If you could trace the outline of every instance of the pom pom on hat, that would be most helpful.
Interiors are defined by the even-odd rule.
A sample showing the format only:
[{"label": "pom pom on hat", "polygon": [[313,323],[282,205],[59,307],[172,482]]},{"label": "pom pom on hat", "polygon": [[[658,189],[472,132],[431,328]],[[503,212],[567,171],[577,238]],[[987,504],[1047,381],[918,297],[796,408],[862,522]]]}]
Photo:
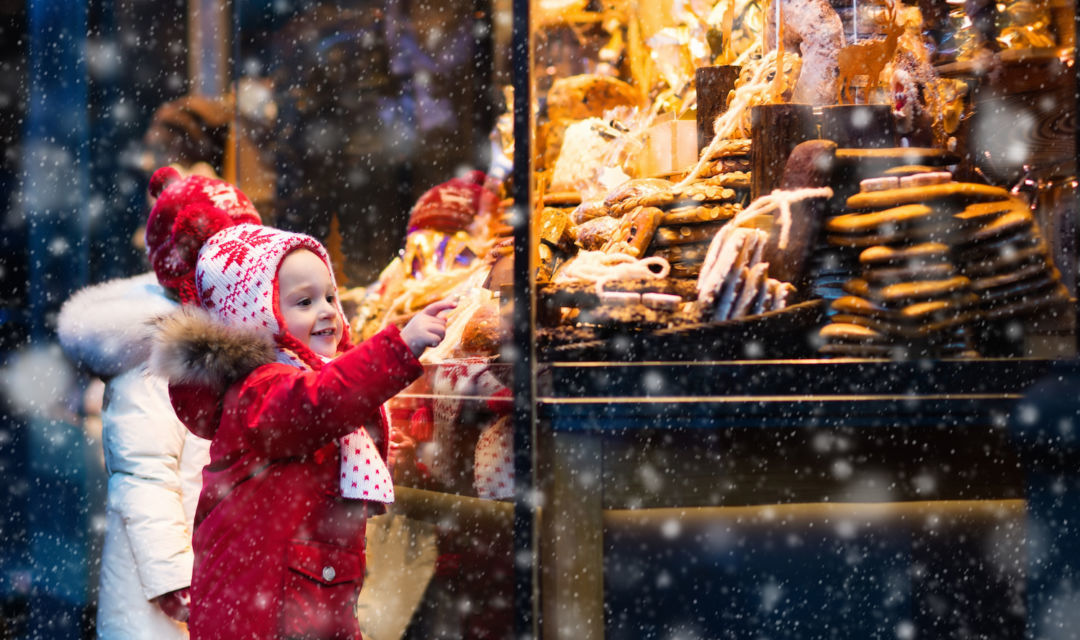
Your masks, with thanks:
[{"label": "pom pom on hat", "polygon": [[173,167],[168,166],[159,168],[151,177],[148,190],[152,198],[158,198],[166,187],[170,184],[181,179],[179,172]]},{"label": "pom pom on hat", "polygon": [[218,231],[243,223],[261,224],[261,218],[249,200],[239,189],[224,181],[193,175],[183,179],[173,167],[163,167],[154,172],[150,180],[148,192],[157,199],[147,219],[146,242],[150,262],[161,285],[178,292],[183,303],[195,303],[194,286],[195,269],[199,251],[205,242]]},{"label": "pom pom on hat", "polygon": [[483,186],[486,175],[481,171],[473,171],[463,177],[453,179],[431,188],[422,195],[411,210],[408,228],[410,232],[419,229],[431,229],[444,232],[453,232],[466,229],[480,212],[493,209],[497,203],[495,194]]}]

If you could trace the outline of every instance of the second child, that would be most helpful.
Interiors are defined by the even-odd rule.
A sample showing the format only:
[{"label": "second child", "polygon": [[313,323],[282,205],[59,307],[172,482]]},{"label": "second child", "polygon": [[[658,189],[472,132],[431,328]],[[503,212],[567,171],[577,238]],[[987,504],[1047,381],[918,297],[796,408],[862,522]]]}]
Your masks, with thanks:
[{"label": "second child", "polygon": [[193,433],[213,440],[195,520],[191,618],[189,624],[192,638],[360,638],[354,607],[365,575],[364,538],[367,517],[383,512],[394,496],[386,461],[390,439],[383,404],[422,373],[417,356],[443,339],[449,302],[438,302],[422,310],[400,331],[392,325],[356,347],[349,344],[347,326],[326,249],[311,237],[252,224],[233,224],[210,207],[186,207],[186,183],[166,167],[151,177],[151,193],[160,196],[147,224],[147,242],[154,270],[179,279],[183,309],[161,321],[154,366],[170,381],[170,396],[178,416]]}]

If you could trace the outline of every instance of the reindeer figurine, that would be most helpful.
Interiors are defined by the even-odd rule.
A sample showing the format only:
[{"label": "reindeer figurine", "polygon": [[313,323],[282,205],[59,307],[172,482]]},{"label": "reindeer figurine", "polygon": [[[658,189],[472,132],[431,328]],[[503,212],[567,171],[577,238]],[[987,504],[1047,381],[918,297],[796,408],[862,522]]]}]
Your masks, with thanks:
[{"label": "reindeer figurine", "polygon": [[883,26],[886,38],[882,39],[868,39],[842,48],[838,54],[839,77],[837,99],[837,104],[854,103],[855,80],[860,76],[867,76],[866,93],[867,97],[880,83],[880,76],[886,64],[891,61],[896,51],[900,35],[904,32],[904,25],[897,18],[897,0],[887,0],[885,11],[877,16],[876,21]]}]

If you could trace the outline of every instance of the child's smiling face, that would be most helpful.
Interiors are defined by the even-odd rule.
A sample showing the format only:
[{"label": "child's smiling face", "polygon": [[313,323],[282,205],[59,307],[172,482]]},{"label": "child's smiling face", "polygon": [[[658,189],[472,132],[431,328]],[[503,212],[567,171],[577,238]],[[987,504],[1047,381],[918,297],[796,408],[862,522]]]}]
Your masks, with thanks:
[{"label": "child's smiling face", "polygon": [[332,357],[336,354],[343,330],[343,322],[337,308],[336,291],[329,270],[321,258],[309,250],[299,249],[288,254],[281,263],[278,273],[279,303],[286,330],[320,356]]}]

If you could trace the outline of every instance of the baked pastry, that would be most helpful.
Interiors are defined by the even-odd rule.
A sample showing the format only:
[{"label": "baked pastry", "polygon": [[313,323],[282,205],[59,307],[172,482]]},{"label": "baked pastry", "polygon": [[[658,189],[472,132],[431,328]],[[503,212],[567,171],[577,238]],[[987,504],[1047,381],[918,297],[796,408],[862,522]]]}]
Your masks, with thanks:
[{"label": "baked pastry", "polygon": [[457,351],[459,355],[466,356],[484,355],[488,356],[498,354],[505,337],[498,309],[494,304],[484,304],[476,309],[469,318],[465,325]]},{"label": "baked pastry", "polygon": [[547,112],[549,120],[556,121],[565,119],[572,120],[579,120],[592,117],[603,117],[606,111],[620,106],[635,107],[641,105],[642,97],[639,91],[631,85],[614,77],[591,74],[583,74],[555,80],[547,95]]},{"label": "baked pastry", "polygon": [[601,216],[582,223],[575,228],[576,243],[584,249],[592,251],[599,250],[622,224],[619,219],[606,216]]}]

